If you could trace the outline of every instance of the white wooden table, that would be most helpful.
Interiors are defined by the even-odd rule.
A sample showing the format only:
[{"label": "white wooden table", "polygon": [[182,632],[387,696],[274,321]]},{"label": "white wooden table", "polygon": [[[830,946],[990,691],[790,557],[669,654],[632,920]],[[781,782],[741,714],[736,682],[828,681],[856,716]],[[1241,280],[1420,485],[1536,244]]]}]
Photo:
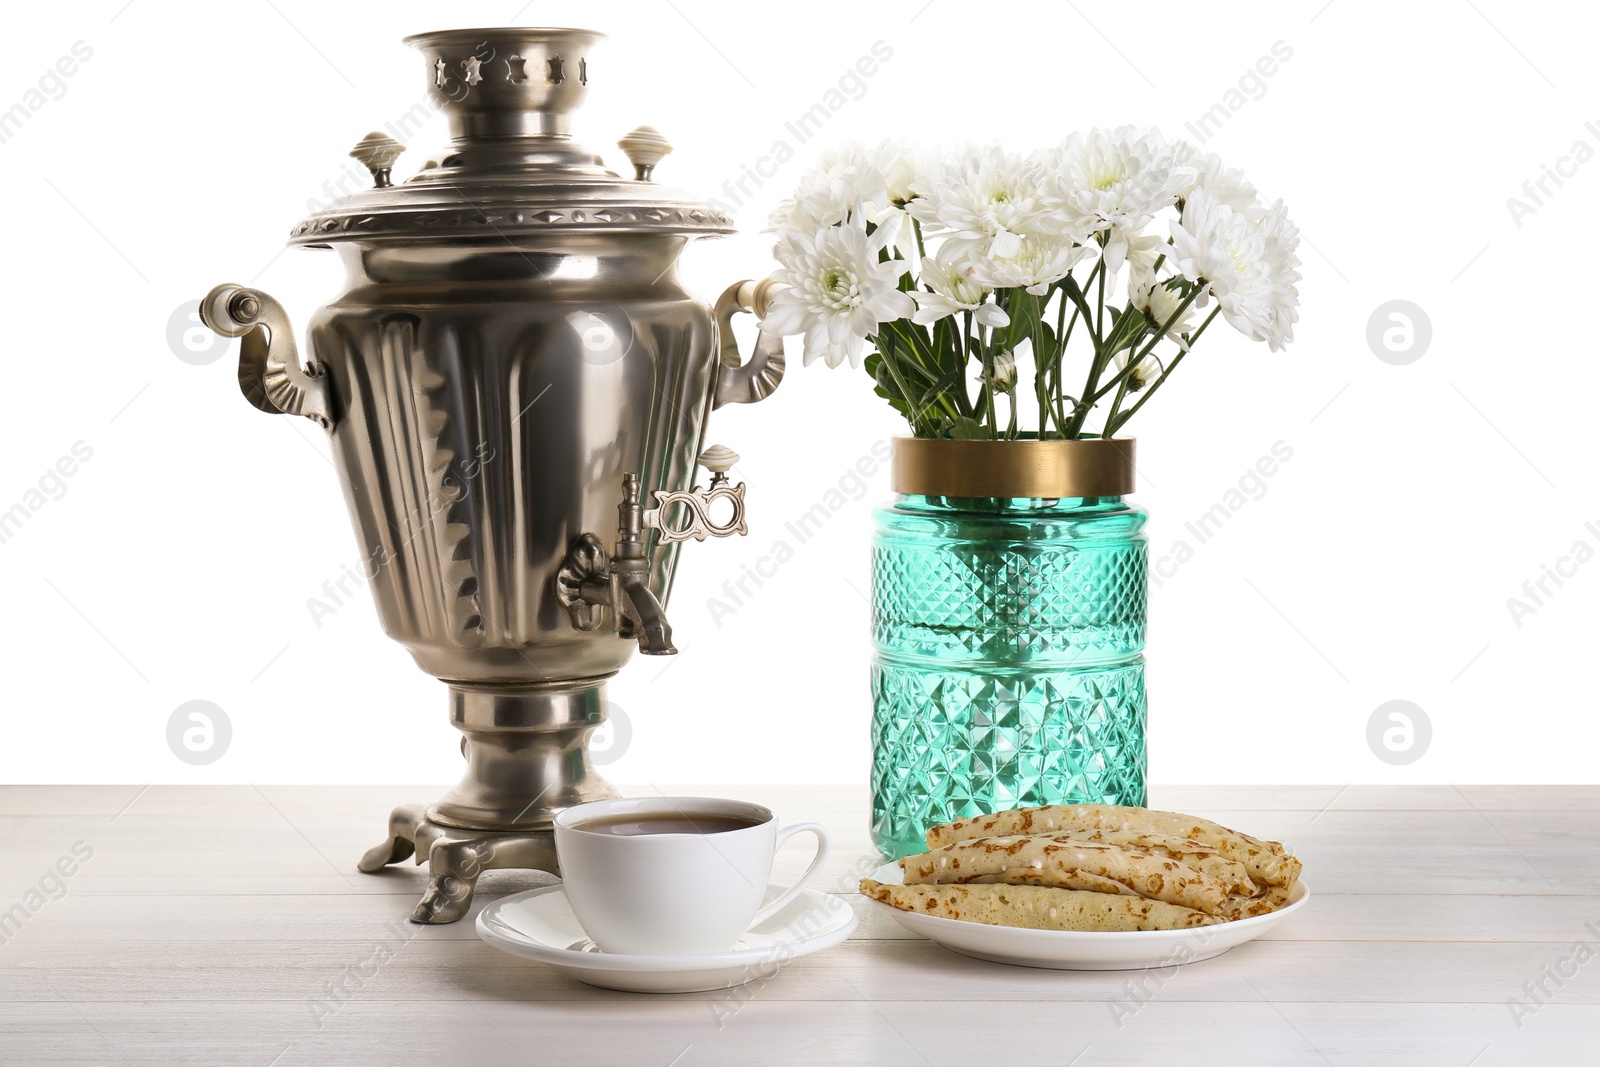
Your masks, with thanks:
[{"label": "white wooden table", "polygon": [[[661,997],[596,990],[482,944],[469,919],[443,928],[407,924],[423,872],[408,865],[367,877],[353,863],[382,833],[392,803],[435,796],[443,787],[4,787],[0,801],[0,1064],[461,1065],[928,1064],[1328,1064],[1475,1067],[1600,1063],[1600,787],[1174,787],[1154,789],[1151,805],[1184,810],[1293,845],[1315,899],[1271,938],[1172,972],[1069,973],[1010,968],[959,957],[866,912],[854,939],[828,952],[793,961],[771,980],[731,991]],[[865,790],[839,787],[659,787],[664,791],[756,798],[790,820],[820,819],[835,833],[835,856],[817,885],[847,894],[868,851]],[[477,903],[544,883],[541,875],[495,871],[481,881]],[[780,858],[776,881],[794,877],[806,850]]]}]

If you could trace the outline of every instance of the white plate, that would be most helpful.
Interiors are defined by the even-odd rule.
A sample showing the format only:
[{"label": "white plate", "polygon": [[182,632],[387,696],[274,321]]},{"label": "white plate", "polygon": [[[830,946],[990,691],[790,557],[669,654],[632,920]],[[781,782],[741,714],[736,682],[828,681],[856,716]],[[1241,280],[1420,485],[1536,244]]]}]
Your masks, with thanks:
[{"label": "white plate", "polygon": [[[993,962],[1030,967],[1073,970],[1111,970],[1169,966],[1209,959],[1266,933],[1304,905],[1311,893],[1304,883],[1296,883],[1288,904],[1274,913],[1206,927],[1169,931],[1092,932],[1036,930],[990,925],[907,912],[864,896],[868,904],[885,912],[904,927],[961,954]],[[879,867],[870,877],[884,884],[902,884],[903,871],[896,862]]]},{"label": "white plate", "polygon": [[[829,948],[845,940],[857,926],[857,915],[845,898],[808,889],[801,892],[787,907],[743,935],[732,951],[714,954],[651,956],[602,953],[591,943],[576,918],[561,884],[507,896],[486,906],[476,919],[477,931],[486,942],[501,950],[547,964],[580,981],[600,987],[637,992],[694,992],[728,988],[774,975],[791,959]],[[763,897],[770,902],[788,888],[771,884]]]}]

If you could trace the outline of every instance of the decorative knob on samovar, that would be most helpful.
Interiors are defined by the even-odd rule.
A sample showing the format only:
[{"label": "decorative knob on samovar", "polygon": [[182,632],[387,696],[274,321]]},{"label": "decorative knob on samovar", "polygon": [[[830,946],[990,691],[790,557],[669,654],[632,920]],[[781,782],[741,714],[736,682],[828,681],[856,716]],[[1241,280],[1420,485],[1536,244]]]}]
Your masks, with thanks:
[{"label": "decorative knob on samovar", "polygon": [[672,146],[663,135],[652,126],[645,125],[636,128],[617,142],[634,166],[636,181],[650,181],[655,165],[672,151]]},{"label": "decorative knob on samovar", "polygon": [[391,187],[391,170],[395,161],[405,150],[405,145],[382,132],[370,132],[348,154],[363,164],[373,176],[375,189]]}]

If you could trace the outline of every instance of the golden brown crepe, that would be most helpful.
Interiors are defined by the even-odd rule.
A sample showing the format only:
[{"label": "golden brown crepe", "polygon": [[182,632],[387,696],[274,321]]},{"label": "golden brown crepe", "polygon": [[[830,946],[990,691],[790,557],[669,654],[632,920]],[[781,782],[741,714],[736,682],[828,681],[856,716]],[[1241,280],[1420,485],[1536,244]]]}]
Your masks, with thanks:
[{"label": "golden brown crepe", "polygon": [[1143,897],[1214,915],[1224,913],[1230,895],[1229,887],[1190,865],[1146,849],[1077,840],[1070,835],[1035,834],[1006,837],[988,837],[959,841],[900,861],[906,885],[980,883],[996,882],[1051,887],[1082,891],[1104,890],[1104,882],[1115,883]]},{"label": "golden brown crepe", "polygon": [[1045,833],[1074,833],[1098,831],[1116,831],[1134,834],[1156,834],[1196,842],[1244,865],[1254,882],[1287,887],[1298,877],[1302,865],[1286,853],[1280,843],[1258,840],[1205,819],[1179,813],[1116,805],[1087,804],[1083,805],[1054,805],[1018,809],[960,820],[928,829],[925,840],[931,850],[968,840]]},{"label": "golden brown crepe", "polygon": [[1088,843],[1118,846],[1165,856],[1190,866],[1224,885],[1232,895],[1254,896],[1260,888],[1252,879],[1246,865],[1223,854],[1211,846],[1171,835],[1123,830],[1082,830],[1052,834],[1058,837],[1064,836]]},{"label": "golden brown crepe", "polygon": [[1266,886],[1254,897],[1236,896],[1231,898],[1225,908],[1224,917],[1231,920],[1255,917],[1273,912],[1287,904],[1293,891],[1293,885],[1285,886]]},{"label": "golden brown crepe", "polygon": [[1173,930],[1209,925],[1219,921],[1195,910],[1167,903],[1129,896],[1048,887],[989,884],[967,885],[888,885],[864,878],[859,887],[864,895],[908,912],[986,924],[1044,930],[1112,931]]}]

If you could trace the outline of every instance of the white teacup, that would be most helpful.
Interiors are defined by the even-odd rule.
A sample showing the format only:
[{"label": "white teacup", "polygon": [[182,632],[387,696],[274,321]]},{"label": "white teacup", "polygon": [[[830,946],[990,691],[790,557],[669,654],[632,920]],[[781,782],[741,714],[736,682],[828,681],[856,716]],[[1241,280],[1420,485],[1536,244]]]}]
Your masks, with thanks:
[{"label": "white teacup", "polygon": [[[779,830],[775,814],[761,805],[724,799],[655,797],[596,801],[566,809],[554,819],[554,837],[566,894],[583,929],[601,951],[625,954],[699,954],[729,951],[745,931],[782,909],[816,877],[828,854],[827,831],[817,823],[798,823]],[[806,830],[819,840],[815,860],[795,885],[763,908],[761,902],[769,883],[774,853],[789,837]]]}]

